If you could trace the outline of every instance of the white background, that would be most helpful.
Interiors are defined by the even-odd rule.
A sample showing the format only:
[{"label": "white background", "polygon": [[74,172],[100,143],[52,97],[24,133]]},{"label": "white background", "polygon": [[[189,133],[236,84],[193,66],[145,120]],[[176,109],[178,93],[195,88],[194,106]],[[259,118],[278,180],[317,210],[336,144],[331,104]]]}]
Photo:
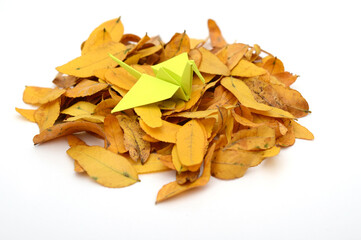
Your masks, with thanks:
[{"label": "white background", "polygon": [[[361,239],[361,206],[360,107],[360,13],[357,1],[184,1],[67,1],[8,1],[0,0],[0,73],[1,99],[0,218],[0,239],[228,239]],[[278,156],[267,160],[257,167],[250,169],[242,179],[224,181],[212,178],[208,185],[155,206],[156,193],[163,185],[174,180],[174,175],[168,172],[140,176],[141,182],[126,188],[111,189],[100,186],[87,177],[80,176],[73,171],[73,162],[65,153],[68,147],[64,138],[38,146],[33,146],[32,137],[39,132],[37,126],[25,120],[15,112],[15,107],[31,108],[22,103],[22,95],[25,85],[52,87],[52,80],[56,73],[55,68],[80,55],[80,44],[100,23],[120,16],[127,32],[142,36],[147,32],[150,37],[159,34],[166,43],[175,32],[186,30],[188,35],[195,38],[204,38],[208,36],[207,19],[212,18],[218,23],[227,42],[256,43],[282,60],[287,70],[301,76],[293,86],[308,100],[312,114],[298,121],[314,133],[315,141],[297,140],[295,145],[282,151]]]}]

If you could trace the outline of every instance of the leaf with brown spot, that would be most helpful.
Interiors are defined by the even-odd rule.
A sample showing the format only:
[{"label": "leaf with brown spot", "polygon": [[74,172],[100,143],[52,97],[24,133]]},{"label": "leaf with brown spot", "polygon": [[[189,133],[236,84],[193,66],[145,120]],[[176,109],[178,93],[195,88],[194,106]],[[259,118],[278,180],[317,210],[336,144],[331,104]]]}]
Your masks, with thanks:
[{"label": "leaf with brown spot", "polygon": [[131,158],[136,162],[139,158],[142,164],[144,164],[147,160],[150,154],[150,143],[143,140],[144,131],[141,128],[138,122],[133,118],[129,117],[125,115],[118,115],[117,118],[122,129],[123,129],[124,135],[124,143],[125,149],[129,151],[129,154]]},{"label": "leaf with brown spot", "polygon": [[279,98],[285,105],[288,112],[289,112],[297,118],[303,117],[307,115],[310,113],[309,108],[308,102],[306,100],[301,94],[301,93],[296,90],[278,85],[273,85],[273,88],[277,94]]},{"label": "leaf with brown spot", "polygon": [[52,82],[58,87],[61,88],[69,88],[73,86],[77,83],[78,78],[74,76],[65,75],[61,73],[58,73]]}]

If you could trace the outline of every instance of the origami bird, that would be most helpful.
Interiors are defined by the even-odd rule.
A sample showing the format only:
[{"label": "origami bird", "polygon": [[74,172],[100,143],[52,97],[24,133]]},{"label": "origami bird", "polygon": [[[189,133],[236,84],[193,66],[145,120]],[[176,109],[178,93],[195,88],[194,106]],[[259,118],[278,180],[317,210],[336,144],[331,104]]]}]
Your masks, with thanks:
[{"label": "origami bird", "polygon": [[201,81],[205,82],[194,61],[188,59],[188,53],[183,53],[151,67],[156,77],[147,74],[143,74],[110,54],[108,55],[129,73],[138,79],[138,80],[115,107],[112,111],[112,113],[157,102],[171,98],[176,99],[181,99],[187,102],[190,98],[192,86],[193,72],[197,74]]}]

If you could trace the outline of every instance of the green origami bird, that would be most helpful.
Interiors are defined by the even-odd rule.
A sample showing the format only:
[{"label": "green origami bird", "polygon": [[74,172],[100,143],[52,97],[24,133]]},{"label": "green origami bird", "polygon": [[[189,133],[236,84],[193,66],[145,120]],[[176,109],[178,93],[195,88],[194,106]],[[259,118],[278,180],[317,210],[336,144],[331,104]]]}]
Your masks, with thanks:
[{"label": "green origami bird", "polygon": [[145,74],[139,72],[125,63],[110,54],[108,55],[113,59],[122,67],[132,75],[138,79],[138,80],[135,84],[115,107],[112,111],[112,113],[157,102],[171,98],[181,99],[187,102],[190,98],[192,86],[193,70],[204,83],[205,81],[193,60],[189,60],[187,53],[183,53],[168,60],[156,65],[152,66],[153,72],[155,73],[155,77]]}]

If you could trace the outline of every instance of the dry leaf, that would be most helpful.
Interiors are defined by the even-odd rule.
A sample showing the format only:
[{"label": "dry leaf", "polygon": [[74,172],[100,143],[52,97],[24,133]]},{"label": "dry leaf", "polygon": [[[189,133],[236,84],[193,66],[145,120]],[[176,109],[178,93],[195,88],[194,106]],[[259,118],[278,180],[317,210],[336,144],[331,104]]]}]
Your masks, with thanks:
[{"label": "dry leaf", "polygon": [[106,68],[111,68],[117,66],[117,63],[113,59],[109,57],[109,53],[121,60],[123,60],[129,50],[126,46],[121,43],[111,42],[102,46],[96,49],[96,51],[91,51],[63,65],[56,68],[59,72],[77,77],[85,78],[93,76],[95,70]]},{"label": "dry leaf", "polygon": [[65,93],[65,96],[68,97],[74,98],[87,96],[92,95],[108,87],[108,84],[98,82],[86,79],[85,79],[80,82],[73,88],[72,89],[68,89]]},{"label": "dry leaf", "polygon": [[191,183],[180,185],[175,181],[167,184],[162,187],[159,191],[157,197],[156,203],[158,203],[165,200],[177,195],[190,189],[206,185],[208,182],[210,178],[211,162],[213,157],[213,153],[216,145],[212,145],[209,149],[207,154],[204,160],[204,166],[202,174],[197,180]]},{"label": "dry leaf", "polygon": [[128,186],[133,184],[139,181],[137,173],[133,166],[129,163],[127,159],[121,156],[103,148],[99,146],[76,145],[70,148],[67,152],[68,155],[77,161],[90,177],[100,184],[104,186],[112,188],[116,188]]},{"label": "dry leaf", "polygon": [[26,86],[26,87],[23,93],[23,101],[28,104],[36,105],[40,105],[48,103],[53,101],[57,99],[63,94],[65,93],[65,90],[56,88],[55,89],[49,88],[38,87],[30,86]]},{"label": "dry leaf", "polygon": [[182,165],[189,167],[190,166],[194,166],[200,164],[202,161],[204,156],[206,143],[205,144],[206,137],[201,125],[202,124],[195,120],[191,120],[181,127],[177,133],[176,138],[177,151],[182,154],[178,154],[179,159]]},{"label": "dry leaf", "polygon": [[130,157],[136,162],[139,158],[142,164],[144,164],[147,160],[150,154],[150,143],[143,140],[144,132],[140,127],[138,122],[134,119],[131,118],[124,115],[118,115],[117,118],[122,129],[123,129],[124,133],[124,143],[125,149],[129,151]]},{"label": "dry leaf", "polygon": [[118,119],[113,115],[110,114],[105,117],[104,122],[104,130],[108,143],[106,147],[105,145],[105,148],[115,153],[124,153],[128,150],[125,148],[124,139],[124,134],[122,128],[120,127]]}]

